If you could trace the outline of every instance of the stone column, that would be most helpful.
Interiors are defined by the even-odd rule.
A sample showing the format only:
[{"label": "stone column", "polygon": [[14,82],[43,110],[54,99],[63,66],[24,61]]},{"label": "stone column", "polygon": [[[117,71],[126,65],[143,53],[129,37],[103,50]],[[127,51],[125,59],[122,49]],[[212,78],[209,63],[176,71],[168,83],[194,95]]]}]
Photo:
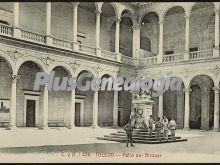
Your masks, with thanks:
[{"label": "stone column", "polygon": [[219,88],[214,88],[215,95],[214,99],[215,97],[214,104],[214,131],[219,131]]},{"label": "stone column", "polygon": [[184,128],[185,130],[189,130],[189,115],[190,113],[189,114],[190,110],[190,103],[189,105],[190,100],[188,99],[190,99],[190,95],[191,89],[184,89],[185,95],[185,107],[184,122]]},{"label": "stone column", "polygon": [[132,43],[133,45],[132,52],[132,56],[134,59],[138,59],[139,58],[140,48],[140,28],[141,28],[140,24],[136,24],[132,27],[133,29],[133,39]]},{"label": "stone column", "polygon": [[77,37],[78,25],[77,27],[78,23],[78,7],[79,3],[78,2],[74,2],[76,3],[73,3],[73,50],[75,51],[79,50],[79,46],[77,41]]},{"label": "stone column", "polygon": [[70,129],[75,127],[75,89],[71,91],[71,98],[70,103],[69,118],[69,124],[68,128]]},{"label": "stone column", "polygon": [[95,11],[96,15],[96,54],[97,56],[101,56],[100,40],[100,24],[101,10],[97,10]]},{"label": "stone column", "polygon": [[159,116],[162,121],[163,116],[163,94],[159,96],[159,103],[158,114],[158,118]]},{"label": "stone column", "polygon": [[113,126],[116,127],[118,126],[118,91],[114,91],[114,96],[113,111]]},{"label": "stone column", "polygon": [[115,39],[115,49],[116,57],[118,62],[121,62],[121,56],[119,51],[120,47],[120,21],[122,20],[117,18],[116,20],[116,24]]},{"label": "stone column", "polygon": [[189,14],[186,14],[185,17],[185,22],[186,20],[185,25],[185,58],[184,56],[185,60],[189,60],[189,18],[190,20]]},{"label": "stone column", "polygon": [[12,128],[16,128],[16,96],[17,88],[16,90],[17,83],[17,79],[21,77],[18,75],[10,75],[11,79],[12,79],[11,94],[11,100],[10,115],[10,126],[8,127]]},{"label": "stone column", "polygon": [[158,59],[158,63],[162,63],[163,61],[163,28],[164,20],[160,20],[162,21],[159,21],[159,30],[160,28],[159,33],[159,52]]},{"label": "stone column", "polygon": [[176,121],[177,125],[177,128],[183,128],[184,111],[184,93],[181,91],[177,91],[177,117]]},{"label": "stone column", "polygon": [[219,3],[217,2],[213,3],[215,4],[215,49],[213,51],[213,56],[215,57],[219,57]]},{"label": "stone column", "polygon": [[201,103],[202,107],[201,108],[201,129],[205,130],[209,130],[209,93],[206,89],[202,94]]},{"label": "stone column", "polygon": [[96,128],[97,126],[98,128],[98,91],[96,91],[94,92],[93,103],[93,120],[92,127]]},{"label": "stone column", "polygon": [[44,85],[43,98],[43,122],[42,129],[47,129],[48,127],[48,106],[49,108],[48,103],[48,98],[49,100],[48,95],[48,89],[47,85]]},{"label": "stone column", "polygon": [[19,26],[19,2],[14,2],[13,5],[13,37],[17,38],[21,38],[21,28]]},{"label": "stone column", "polygon": [[51,2],[46,2],[46,44],[52,46],[53,44],[53,39],[51,33]]}]

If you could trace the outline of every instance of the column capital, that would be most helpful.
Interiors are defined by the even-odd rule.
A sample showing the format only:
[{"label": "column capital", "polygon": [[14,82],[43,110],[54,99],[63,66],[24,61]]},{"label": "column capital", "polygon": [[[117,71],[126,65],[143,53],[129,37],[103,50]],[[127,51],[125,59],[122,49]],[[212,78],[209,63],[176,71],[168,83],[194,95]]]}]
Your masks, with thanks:
[{"label": "column capital", "polygon": [[185,20],[189,20],[190,16],[190,14],[187,14],[184,16]]},{"label": "column capital", "polygon": [[158,23],[159,25],[163,25],[164,24],[164,20],[159,20]]},{"label": "column capital", "polygon": [[134,28],[141,29],[141,25],[139,24],[135,24],[131,27],[134,29]]},{"label": "column capital", "polygon": [[188,94],[193,90],[189,88],[186,88],[182,90],[187,94]]},{"label": "column capital", "polygon": [[13,84],[14,83],[20,78],[20,75],[10,74],[9,76],[11,79]]},{"label": "column capital", "polygon": [[220,88],[218,87],[214,87],[212,88],[216,94],[218,94],[220,90]]},{"label": "column capital", "polygon": [[103,12],[101,10],[95,10],[96,15],[99,15]]},{"label": "column capital", "polygon": [[73,7],[78,7],[79,3],[80,2],[76,2],[72,3]]},{"label": "column capital", "polygon": [[116,23],[120,23],[121,22],[121,18],[115,18]]}]

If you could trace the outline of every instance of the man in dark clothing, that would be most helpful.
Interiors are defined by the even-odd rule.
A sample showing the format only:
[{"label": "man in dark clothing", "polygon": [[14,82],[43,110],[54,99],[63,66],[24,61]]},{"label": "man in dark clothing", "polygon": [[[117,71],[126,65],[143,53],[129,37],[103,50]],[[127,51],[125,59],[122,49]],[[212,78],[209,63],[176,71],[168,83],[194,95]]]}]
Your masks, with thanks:
[{"label": "man in dark clothing", "polygon": [[[163,128],[164,124],[160,121],[160,117],[158,117],[158,119],[155,125],[156,133],[156,138],[159,139],[160,142],[161,140],[161,132]],[[159,137],[160,138],[158,138],[158,137]]]},{"label": "man in dark clothing", "polygon": [[126,143],[128,144],[126,145],[128,148],[129,139],[130,141],[130,143],[132,147],[136,147],[133,145],[132,133],[133,131],[133,127],[130,119],[129,121],[124,127],[125,132],[126,130],[127,139]]}]

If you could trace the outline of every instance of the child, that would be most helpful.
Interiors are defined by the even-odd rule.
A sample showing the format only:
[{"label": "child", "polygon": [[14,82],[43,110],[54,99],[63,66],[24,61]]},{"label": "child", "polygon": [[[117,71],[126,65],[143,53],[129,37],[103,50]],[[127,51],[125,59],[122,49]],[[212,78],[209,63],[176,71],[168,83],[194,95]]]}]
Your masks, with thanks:
[{"label": "child", "polygon": [[175,140],[175,136],[176,124],[175,119],[174,121],[173,116],[171,120],[169,123],[169,128],[171,131],[171,139],[174,140]]}]

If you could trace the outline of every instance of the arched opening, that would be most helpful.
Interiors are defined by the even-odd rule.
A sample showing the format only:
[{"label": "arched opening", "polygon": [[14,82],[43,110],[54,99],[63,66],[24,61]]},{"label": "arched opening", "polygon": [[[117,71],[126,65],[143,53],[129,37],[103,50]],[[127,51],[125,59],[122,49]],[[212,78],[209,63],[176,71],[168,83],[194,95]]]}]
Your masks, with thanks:
[{"label": "arched opening", "polygon": [[213,81],[209,76],[203,75],[198,75],[191,80],[190,87],[192,91],[191,90],[190,97],[190,121],[189,121],[191,130],[192,129],[199,129],[208,130],[213,128],[214,120],[214,94],[213,89],[212,89],[214,85]]},{"label": "arched opening", "polygon": [[[116,34],[112,31],[111,30],[113,27],[114,29],[116,28],[114,22],[115,20],[116,15],[115,10],[111,4],[109,3],[105,3],[102,5],[101,12],[102,10],[101,17],[100,34],[100,47],[105,50],[111,51],[115,50],[111,48],[113,44],[113,42],[111,42],[111,36]],[[114,24],[114,28],[113,25],[113,23]]]},{"label": "arched opening", "polygon": [[185,11],[182,7],[178,6],[174,6],[176,7],[173,7],[166,12],[164,19],[164,31],[163,36],[164,41],[163,42],[163,46],[164,54],[166,55],[173,54],[177,53],[184,52],[185,48]]},{"label": "arched opening", "polygon": [[[112,126],[113,122],[113,115],[114,99],[114,91],[106,91],[108,90],[102,91],[100,89],[98,99],[99,100],[98,113],[98,125],[101,126]],[[109,75],[106,74],[101,77],[103,78],[113,78]]]},{"label": "arched opening", "polygon": [[[181,89],[178,91],[171,91],[170,89],[163,94],[163,115],[165,115],[170,121],[172,117],[176,122],[177,124],[177,128],[183,128],[184,116],[184,95],[183,88],[184,90],[184,85],[182,82]],[[172,82],[172,79],[171,80]]]},{"label": "arched opening", "polygon": [[[94,91],[89,90],[87,91],[81,91],[77,88],[76,87],[75,94],[75,125],[78,126],[92,126],[93,120],[93,105]],[[86,70],[83,70],[78,74],[77,79],[78,79],[80,75],[87,73],[88,73],[93,77],[94,75],[90,72]],[[85,86],[87,80],[91,82],[92,78],[86,78],[82,80],[82,85]]]},{"label": "arched opening", "polygon": [[122,12],[121,16],[120,29],[120,33],[119,48],[119,52],[124,55],[127,56],[132,57],[133,40],[133,27],[132,29],[133,23],[131,17],[128,15],[130,15],[129,11],[126,10]]},{"label": "arched opening", "polygon": [[154,12],[150,12],[145,15],[144,16],[141,22],[140,39],[140,57],[144,58],[145,57],[156,56],[156,55],[158,52],[158,46],[159,32],[158,23],[159,19],[158,15]]},{"label": "arched opening", "polygon": [[192,9],[192,11],[190,17],[190,51],[192,52],[194,51],[211,49],[214,47],[214,24],[215,18],[214,9],[214,5],[213,3],[205,2],[203,3],[195,3],[195,4]]},{"label": "arched opening", "polygon": [[62,2],[52,2],[51,5],[51,32],[54,37],[59,39],[63,39],[63,40],[72,42],[73,38],[73,15],[69,13],[73,13],[73,7],[72,3]]},{"label": "arched opening", "polygon": [[[60,66],[58,66],[51,70],[55,72],[54,78],[53,89],[51,90],[49,90],[48,97],[49,97],[48,104],[49,108],[48,109],[48,125],[51,127],[57,127],[55,126],[61,127],[68,126],[69,122],[69,115],[75,115],[73,114],[69,114],[69,111],[71,99],[71,92],[69,91],[63,90],[59,90],[57,91],[54,89],[55,85],[55,78],[58,83],[58,84],[60,87],[63,83],[65,86],[65,81],[63,81],[63,77],[70,77],[70,75],[67,70]],[[61,79],[56,79],[59,77]]]},{"label": "arched opening", "polygon": [[23,2],[19,3],[19,26],[21,26],[21,28],[28,31],[33,32],[39,33],[44,35],[46,32],[46,7],[45,3],[39,2]]},{"label": "arched opening", "polygon": [[18,75],[20,75],[20,77],[17,81],[17,93],[16,100],[17,98],[16,113],[16,124],[19,128],[19,126],[30,127],[39,127],[41,126],[41,122],[43,119],[43,97],[42,93],[43,91],[43,87],[41,86],[39,90],[40,91],[37,91],[33,90],[36,76],[36,73],[42,71],[41,67],[37,64],[31,61],[25,61],[20,67],[18,71]]},{"label": "arched opening", "polygon": [[[0,121],[10,121],[10,114],[11,90],[11,84],[12,80],[11,80],[9,75],[13,74],[12,73],[12,69],[10,64],[5,60],[1,57],[0,58],[0,92],[0,112],[1,110],[0,117]],[[1,126],[4,127],[4,125]]]},{"label": "arched opening", "polygon": [[78,8],[78,24],[77,40],[79,44],[87,45],[90,46],[95,47],[96,27],[96,16],[95,12],[96,8],[94,3],[90,3],[80,2]]}]

